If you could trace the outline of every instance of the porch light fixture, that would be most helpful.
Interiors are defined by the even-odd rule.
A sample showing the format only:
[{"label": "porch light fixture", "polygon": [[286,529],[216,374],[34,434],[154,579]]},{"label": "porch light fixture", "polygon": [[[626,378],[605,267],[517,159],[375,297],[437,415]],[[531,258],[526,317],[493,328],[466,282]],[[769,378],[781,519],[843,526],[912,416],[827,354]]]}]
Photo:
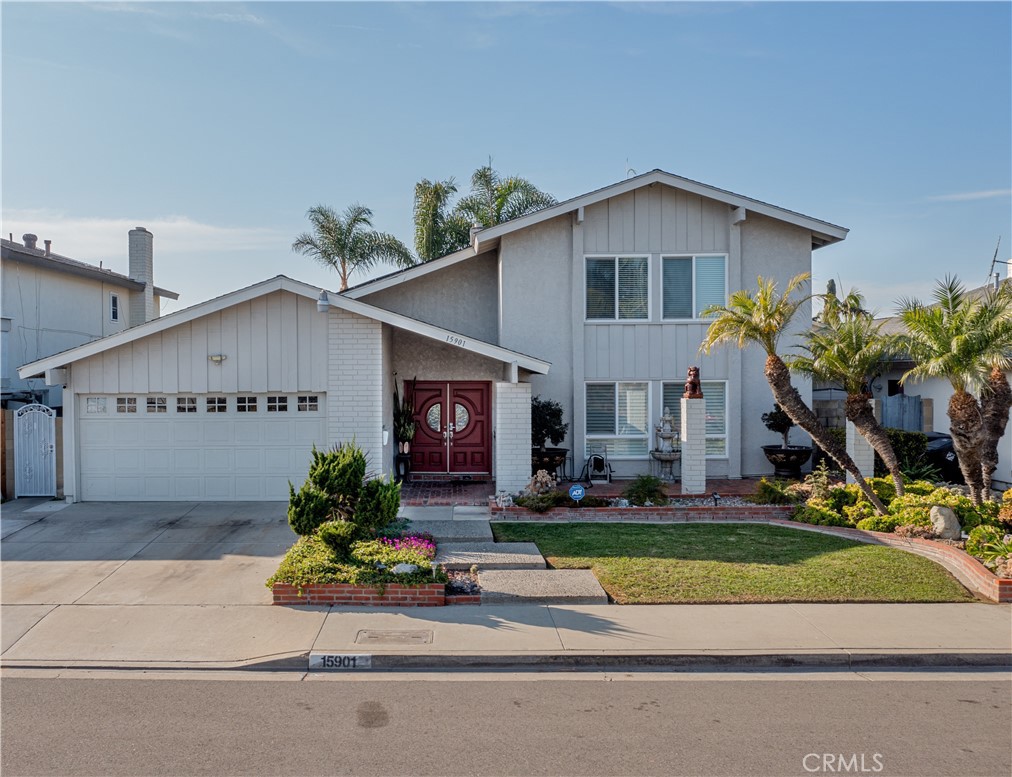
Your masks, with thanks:
[{"label": "porch light fixture", "polygon": [[328,313],[330,306],[330,301],[326,289],[321,289],[317,302],[317,310],[321,313]]},{"label": "porch light fixture", "polygon": [[208,356],[209,361],[219,366],[227,359],[227,355],[223,354],[213,354]]}]

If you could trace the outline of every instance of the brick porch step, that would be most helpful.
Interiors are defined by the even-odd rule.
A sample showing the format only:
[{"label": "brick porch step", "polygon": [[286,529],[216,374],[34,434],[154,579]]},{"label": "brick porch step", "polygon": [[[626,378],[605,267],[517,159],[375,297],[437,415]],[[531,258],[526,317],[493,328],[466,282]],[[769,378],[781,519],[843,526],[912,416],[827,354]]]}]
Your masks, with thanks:
[{"label": "brick porch step", "polygon": [[533,569],[545,569],[546,563],[535,543],[515,543],[472,542],[468,543],[439,543],[435,562],[450,570],[466,570],[476,564],[480,570]]},{"label": "brick porch step", "polygon": [[590,570],[570,570],[539,569],[535,570],[492,570],[478,573],[481,590],[481,605],[520,604],[608,604],[607,595]]}]

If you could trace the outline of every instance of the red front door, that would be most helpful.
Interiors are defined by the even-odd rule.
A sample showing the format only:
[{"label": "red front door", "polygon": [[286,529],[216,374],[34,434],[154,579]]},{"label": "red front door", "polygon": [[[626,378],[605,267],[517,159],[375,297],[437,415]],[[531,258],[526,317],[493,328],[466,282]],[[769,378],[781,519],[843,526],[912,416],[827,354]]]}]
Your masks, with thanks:
[{"label": "red front door", "polygon": [[416,432],[412,447],[412,472],[433,473],[491,475],[491,384],[487,382],[447,382],[415,381],[413,394],[415,409]]}]

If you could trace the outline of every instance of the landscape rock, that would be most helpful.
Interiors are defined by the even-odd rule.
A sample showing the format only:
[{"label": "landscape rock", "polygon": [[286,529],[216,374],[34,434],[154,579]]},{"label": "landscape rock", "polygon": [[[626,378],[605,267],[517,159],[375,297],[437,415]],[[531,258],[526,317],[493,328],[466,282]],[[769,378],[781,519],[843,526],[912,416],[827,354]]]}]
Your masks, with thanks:
[{"label": "landscape rock", "polygon": [[390,571],[395,574],[410,574],[418,571],[418,566],[414,564],[405,563],[401,563],[394,566]]},{"label": "landscape rock", "polygon": [[951,508],[939,506],[935,506],[931,508],[930,517],[936,536],[943,539],[960,539],[962,535],[962,528],[957,517]]}]

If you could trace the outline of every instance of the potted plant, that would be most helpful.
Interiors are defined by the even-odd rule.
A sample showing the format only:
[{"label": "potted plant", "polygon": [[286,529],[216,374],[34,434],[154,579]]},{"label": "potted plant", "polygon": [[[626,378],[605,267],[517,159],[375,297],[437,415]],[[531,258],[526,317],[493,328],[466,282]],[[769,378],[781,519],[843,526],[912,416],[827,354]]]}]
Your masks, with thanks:
[{"label": "potted plant", "polygon": [[405,382],[403,398],[399,394],[395,377],[394,382],[393,405],[393,429],[397,447],[395,459],[395,469],[398,480],[406,480],[410,472],[410,446],[416,433],[415,411],[412,397]]},{"label": "potted plant", "polygon": [[563,422],[563,407],[558,401],[533,396],[531,406],[532,446],[532,475],[543,469],[553,473],[559,466],[564,465],[569,449],[545,447],[547,442],[557,445],[564,440],[568,432],[569,424]]},{"label": "potted plant", "polygon": [[808,460],[812,454],[812,448],[808,446],[792,446],[789,442],[790,431],[795,425],[792,419],[782,410],[778,404],[774,404],[773,410],[760,416],[767,429],[781,435],[783,439],[782,445],[771,445],[761,446],[767,459],[774,467],[774,476],[801,479],[801,468]]}]

